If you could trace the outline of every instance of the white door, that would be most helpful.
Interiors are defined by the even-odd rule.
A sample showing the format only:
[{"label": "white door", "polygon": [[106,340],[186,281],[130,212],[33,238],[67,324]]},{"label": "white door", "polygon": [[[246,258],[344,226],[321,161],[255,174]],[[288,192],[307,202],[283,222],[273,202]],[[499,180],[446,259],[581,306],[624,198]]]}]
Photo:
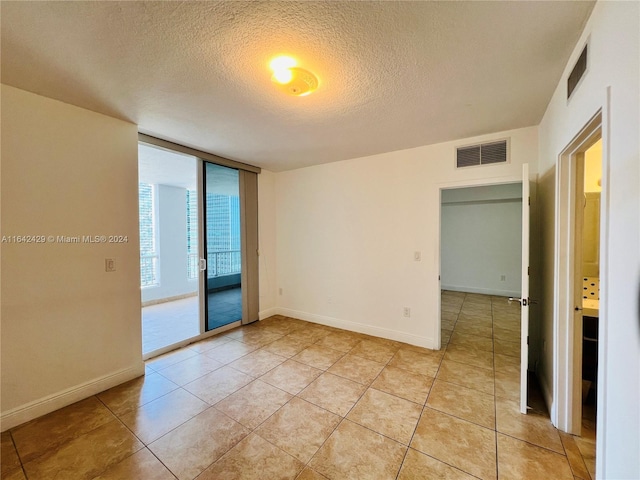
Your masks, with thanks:
[{"label": "white door", "polygon": [[530,303],[529,294],[529,264],[530,250],[529,246],[530,224],[530,195],[529,172],[528,164],[524,164],[522,178],[522,246],[521,315],[521,352],[520,409],[521,413],[527,413],[527,395],[528,373],[529,307]]}]

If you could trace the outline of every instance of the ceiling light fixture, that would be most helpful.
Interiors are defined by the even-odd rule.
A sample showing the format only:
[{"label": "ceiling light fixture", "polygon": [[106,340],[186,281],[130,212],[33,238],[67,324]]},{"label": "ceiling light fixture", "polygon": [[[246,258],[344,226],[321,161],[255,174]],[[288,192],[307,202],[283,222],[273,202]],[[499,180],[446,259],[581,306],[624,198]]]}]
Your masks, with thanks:
[{"label": "ceiling light fixture", "polygon": [[273,72],[271,79],[281,90],[290,95],[297,96],[304,96],[308,95],[317,89],[319,83],[317,77],[312,73],[302,68],[298,67],[296,60],[291,57],[284,56],[280,56],[273,59],[270,63],[270,67]]}]

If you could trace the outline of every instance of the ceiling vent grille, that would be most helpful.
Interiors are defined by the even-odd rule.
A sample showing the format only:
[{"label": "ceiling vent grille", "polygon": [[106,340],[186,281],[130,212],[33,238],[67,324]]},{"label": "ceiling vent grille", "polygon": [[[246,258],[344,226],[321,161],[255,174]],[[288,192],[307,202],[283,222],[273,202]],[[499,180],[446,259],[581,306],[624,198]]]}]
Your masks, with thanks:
[{"label": "ceiling vent grille", "polygon": [[461,147],[457,148],[456,161],[456,167],[459,168],[507,162],[507,139],[501,141],[471,146]]},{"label": "ceiling vent grille", "polygon": [[586,71],[587,67],[588,43],[584,48],[572,70],[567,80],[567,99],[569,99],[575,90]]}]

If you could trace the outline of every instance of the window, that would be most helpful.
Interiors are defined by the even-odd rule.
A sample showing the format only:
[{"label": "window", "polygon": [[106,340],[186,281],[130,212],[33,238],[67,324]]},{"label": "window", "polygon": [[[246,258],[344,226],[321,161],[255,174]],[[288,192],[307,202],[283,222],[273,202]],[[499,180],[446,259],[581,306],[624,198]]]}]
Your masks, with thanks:
[{"label": "window", "polygon": [[193,280],[198,278],[198,272],[199,268],[198,261],[199,257],[198,252],[198,200],[196,190],[186,190],[186,201],[187,235],[187,246],[188,268],[188,279]]},{"label": "window", "polygon": [[144,287],[158,285],[158,258],[156,248],[156,233],[154,206],[155,189],[153,185],[145,183],[139,183],[139,217],[140,239],[140,250],[141,286]]}]

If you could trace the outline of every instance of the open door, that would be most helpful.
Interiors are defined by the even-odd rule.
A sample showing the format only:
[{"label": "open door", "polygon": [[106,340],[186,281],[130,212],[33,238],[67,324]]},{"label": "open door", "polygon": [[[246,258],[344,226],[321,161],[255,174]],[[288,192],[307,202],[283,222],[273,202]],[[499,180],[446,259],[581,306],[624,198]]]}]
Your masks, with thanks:
[{"label": "open door", "polygon": [[521,413],[527,413],[528,378],[529,338],[529,309],[530,305],[529,290],[530,241],[530,195],[529,172],[528,164],[523,164],[522,193],[522,254],[521,307],[521,352],[520,409]]}]

